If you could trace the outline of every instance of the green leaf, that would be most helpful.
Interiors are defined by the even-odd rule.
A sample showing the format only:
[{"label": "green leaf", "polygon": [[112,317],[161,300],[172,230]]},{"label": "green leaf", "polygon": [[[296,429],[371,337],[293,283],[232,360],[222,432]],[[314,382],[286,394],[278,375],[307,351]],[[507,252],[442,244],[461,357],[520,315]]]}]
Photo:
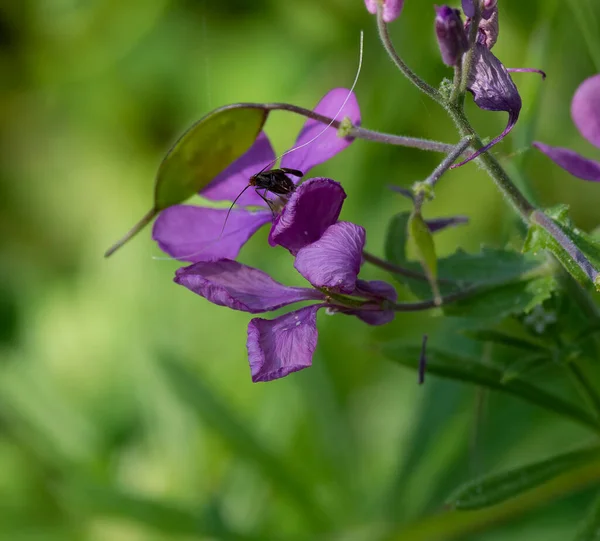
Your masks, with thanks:
[{"label": "green leaf", "polygon": [[590,507],[586,517],[579,530],[574,540],[575,541],[600,541],[600,497],[599,495]]},{"label": "green leaf", "polygon": [[527,312],[551,297],[558,285],[552,275],[521,281],[485,288],[479,293],[444,306],[444,311],[447,315],[476,318],[483,318],[499,320],[511,315]]},{"label": "green leaf", "polygon": [[407,227],[409,238],[416,250],[418,258],[425,272],[432,290],[434,298],[439,302],[440,300],[440,295],[437,283],[437,258],[433,236],[429,228],[423,219],[422,215],[418,212],[414,212],[409,216]]},{"label": "green leaf", "polygon": [[107,258],[151,222],[159,212],[173,205],[183,202],[209,184],[214,178],[248,150],[257,138],[267,118],[268,111],[259,107],[249,107],[243,104],[235,104],[216,109],[201,119],[185,132],[169,151],[161,163],[156,176],[153,208],[120,240],[104,254]]},{"label": "green leaf", "polygon": [[600,454],[600,448],[595,447],[556,456],[549,459],[505,472],[486,476],[468,483],[459,488],[446,502],[459,510],[470,510],[479,509],[497,504],[538,486],[569,470],[575,469],[599,458]]},{"label": "green leaf", "polygon": [[240,459],[253,463],[270,483],[292,499],[317,528],[326,527],[327,518],[301,472],[297,472],[266,447],[246,428],[246,424],[233,413],[210,389],[202,380],[188,370],[180,363],[173,360],[168,356],[164,356],[161,363],[168,380],[177,396],[205,423],[214,430]]},{"label": "green leaf", "polygon": [[[427,348],[427,372],[446,378],[475,384],[509,394],[539,406],[549,411],[559,414],[596,431],[600,431],[600,428],[595,418],[585,410],[558,397],[542,390],[519,378],[514,378],[509,381],[503,382],[504,371],[500,368],[484,364],[478,359],[454,355],[448,352]],[[420,347],[410,346],[404,343],[390,342],[382,345],[382,351],[387,358],[404,366],[418,370]]]},{"label": "green leaf", "polygon": [[548,349],[541,341],[535,341],[512,335],[506,332],[492,329],[470,329],[463,332],[464,335],[471,339],[483,342],[489,342],[509,347],[531,351],[538,351],[541,349]]},{"label": "green leaf", "polygon": [[505,370],[501,382],[505,384],[515,379],[521,378],[526,375],[530,375],[534,372],[541,369],[546,368],[552,365],[552,359],[547,355],[531,355],[533,356],[519,358]]},{"label": "green leaf", "polygon": [[[540,266],[540,259],[529,255],[524,255],[513,251],[493,249],[484,247],[480,253],[472,254],[459,250],[449,257],[438,259],[437,266],[438,285],[443,295],[455,291],[462,285],[471,284],[490,285],[506,283],[518,279],[524,274]],[[415,271],[421,271],[419,264],[407,260],[406,252],[407,240],[407,229],[410,213],[406,212],[395,215],[388,226],[385,250],[387,259],[393,263]],[[424,298],[430,296],[430,289],[425,282],[409,278],[393,275],[397,280],[406,285],[419,297]]]}]

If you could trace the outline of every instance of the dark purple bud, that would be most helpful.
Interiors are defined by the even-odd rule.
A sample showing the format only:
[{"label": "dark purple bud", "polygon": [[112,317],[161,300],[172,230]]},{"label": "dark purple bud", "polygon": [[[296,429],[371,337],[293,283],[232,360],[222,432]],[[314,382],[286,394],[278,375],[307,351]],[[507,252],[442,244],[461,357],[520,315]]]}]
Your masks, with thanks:
[{"label": "dark purple bud", "polygon": [[449,66],[455,66],[459,64],[463,55],[468,49],[468,40],[459,11],[448,6],[435,6],[436,11],[435,28],[443,62]]},{"label": "dark purple bud", "polygon": [[[484,16],[480,22],[479,27],[479,34],[478,41],[484,44],[489,50],[493,47],[497,41],[499,33],[499,28],[498,11],[497,6],[494,4],[488,11],[484,11]],[[486,12],[489,16],[485,16]]]},{"label": "dark purple bud", "polygon": [[474,54],[474,64],[469,77],[467,89],[473,94],[475,102],[479,108],[488,111],[506,111],[509,116],[507,125],[502,133],[485,146],[460,163],[454,165],[450,168],[455,168],[463,165],[488,150],[504,138],[512,129],[517,122],[522,105],[521,99],[517,89],[508,72],[502,64],[483,43],[476,43]]},{"label": "dark purple bud", "polygon": [[[497,0],[483,0],[482,5],[482,19],[489,19],[497,8]],[[477,0],[462,0],[462,5],[463,11],[467,17],[473,17],[475,13],[475,4],[473,3]]]}]

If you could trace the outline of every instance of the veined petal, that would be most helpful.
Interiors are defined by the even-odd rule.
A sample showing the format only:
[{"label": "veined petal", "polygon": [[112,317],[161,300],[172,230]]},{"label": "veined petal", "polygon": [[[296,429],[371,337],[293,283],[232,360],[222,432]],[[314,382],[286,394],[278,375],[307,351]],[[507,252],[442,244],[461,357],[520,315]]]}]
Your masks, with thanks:
[{"label": "veined petal", "polygon": [[573,120],[582,135],[591,143],[600,149],[600,74],[591,77],[586,80],[580,85],[575,94],[572,101],[571,110]]},{"label": "veined petal", "polygon": [[534,142],[533,146],[545,154],[559,166],[580,179],[599,182],[600,180],[600,162],[595,161],[588,159],[573,151],[565,148],[554,147],[538,142]]},{"label": "veined petal", "polygon": [[[248,185],[250,177],[269,165],[275,160],[275,154],[270,142],[265,133],[261,132],[255,142],[248,151],[229,166],[220,174],[211,181],[200,193],[205,198],[216,201],[233,201]],[[256,205],[265,206],[264,202],[253,188],[249,188],[238,200],[237,204],[244,206]]]},{"label": "veined petal", "polygon": [[316,314],[321,305],[312,305],[284,315],[272,320],[257,318],[251,320],[248,327],[247,347],[252,378],[253,382],[269,381],[283,377],[291,373],[311,366],[312,358],[317,342]]},{"label": "veined petal", "polygon": [[502,64],[484,44],[476,43],[475,48],[473,68],[468,81],[468,90],[473,94],[475,103],[483,110],[492,111],[506,111],[509,116],[507,126],[501,134],[465,160],[451,167],[455,168],[464,165],[492,147],[503,139],[512,129],[517,122],[522,105],[521,99],[517,89],[508,72]]},{"label": "veined petal", "polygon": [[269,242],[272,246],[281,245],[294,254],[303,247],[318,240],[329,226],[337,221],[346,195],[340,184],[333,180],[325,178],[311,178],[301,184],[292,195],[287,203],[275,221],[269,236]]},{"label": "veined petal", "polygon": [[[302,171],[306,175],[311,168],[328,160],[349,146],[353,139],[349,137],[339,137],[337,129],[309,118],[305,124],[292,148],[296,148],[310,141],[316,137],[316,139],[309,144],[284,156],[281,161],[281,166]],[[347,116],[355,127],[360,124],[360,110],[355,95],[345,88],[336,88],[327,93],[316,106],[314,111],[328,117],[341,121]],[[345,101],[344,107],[339,110]]]},{"label": "veined petal", "polygon": [[187,205],[175,205],[162,211],[155,222],[153,228],[153,238],[164,252],[176,259],[192,262],[223,258],[235,260],[241,248],[254,233],[263,225],[271,221],[272,215],[270,211],[251,212],[239,209],[230,211],[226,224],[227,209],[216,209]]},{"label": "veined petal", "polygon": [[259,270],[228,259],[221,259],[216,261],[205,261],[196,263],[190,266],[177,269],[174,281],[215,304],[250,313],[258,313],[271,311],[296,302],[307,300],[319,300],[324,297],[321,293],[311,288],[287,287],[274,280],[267,274]]},{"label": "veined petal", "polygon": [[328,228],[320,239],[306,246],[298,251],[294,264],[295,268],[314,286],[318,288],[325,287],[341,293],[352,293],[356,286],[357,276],[360,270],[363,249],[365,244],[365,229],[350,222],[338,222]]}]

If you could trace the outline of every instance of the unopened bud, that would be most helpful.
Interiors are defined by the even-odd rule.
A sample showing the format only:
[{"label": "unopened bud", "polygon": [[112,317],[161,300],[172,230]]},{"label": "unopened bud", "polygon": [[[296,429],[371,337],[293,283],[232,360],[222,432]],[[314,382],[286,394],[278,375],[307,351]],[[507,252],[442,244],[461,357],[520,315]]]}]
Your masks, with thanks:
[{"label": "unopened bud", "polygon": [[376,14],[378,5],[382,5],[382,17],[385,22],[388,23],[393,21],[400,16],[404,4],[404,0],[365,0],[365,2],[367,9],[370,13]]},{"label": "unopened bud", "polygon": [[459,11],[448,6],[435,6],[436,11],[435,28],[443,62],[449,66],[455,66],[459,64],[463,55],[468,49],[468,40]]},{"label": "unopened bud", "polygon": [[[497,5],[497,0],[483,0],[481,3],[481,15],[483,19],[489,19],[492,15]],[[464,12],[466,16],[470,18],[474,16],[475,12],[475,2],[480,0],[462,0],[462,7]]]}]

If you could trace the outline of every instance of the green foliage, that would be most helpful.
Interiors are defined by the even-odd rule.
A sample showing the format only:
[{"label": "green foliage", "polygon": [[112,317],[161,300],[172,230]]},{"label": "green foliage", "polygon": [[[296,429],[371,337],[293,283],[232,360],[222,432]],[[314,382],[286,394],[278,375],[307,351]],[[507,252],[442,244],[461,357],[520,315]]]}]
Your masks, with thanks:
[{"label": "green foliage", "polygon": [[598,541],[600,538],[600,498],[597,498],[589,508],[586,518],[573,541]]},{"label": "green foliage", "polygon": [[459,488],[448,498],[447,503],[460,510],[474,510],[497,504],[510,498],[518,495],[550,480],[565,472],[582,466],[600,457],[600,448],[590,448],[556,456],[545,460],[508,471],[483,477],[473,481]]},{"label": "green foliage", "polygon": [[188,129],[168,152],[159,167],[156,179],[154,208],[159,211],[184,201],[205,187],[230,164],[243,154],[253,143],[264,125],[268,112],[261,108],[233,107],[226,106],[211,112]]},{"label": "green foliage", "polygon": [[437,258],[433,236],[422,216],[420,212],[413,211],[408,218],[407,228],[408,242],[414,245],[418,258],[430,284],[433,295],[437,302],[441,304],[439,291],[437,283]]},{"label": "green foliage", "polygon": [[[596,431],[600,430],[600,426],[594,417],[579,407],[547,392],[531,384],[527,380],[515,377],[506,381],[502,369],[486,363],[480,358],[475,358],[428,347],[427,352],[427,372],[442,377],[479,385],[488,388],[510,394],[519,398],[566,417]],[[382,346],[383,354],[394,362],[413,369],[418,369],[420,349],[403,343],[391,342]]]}]

